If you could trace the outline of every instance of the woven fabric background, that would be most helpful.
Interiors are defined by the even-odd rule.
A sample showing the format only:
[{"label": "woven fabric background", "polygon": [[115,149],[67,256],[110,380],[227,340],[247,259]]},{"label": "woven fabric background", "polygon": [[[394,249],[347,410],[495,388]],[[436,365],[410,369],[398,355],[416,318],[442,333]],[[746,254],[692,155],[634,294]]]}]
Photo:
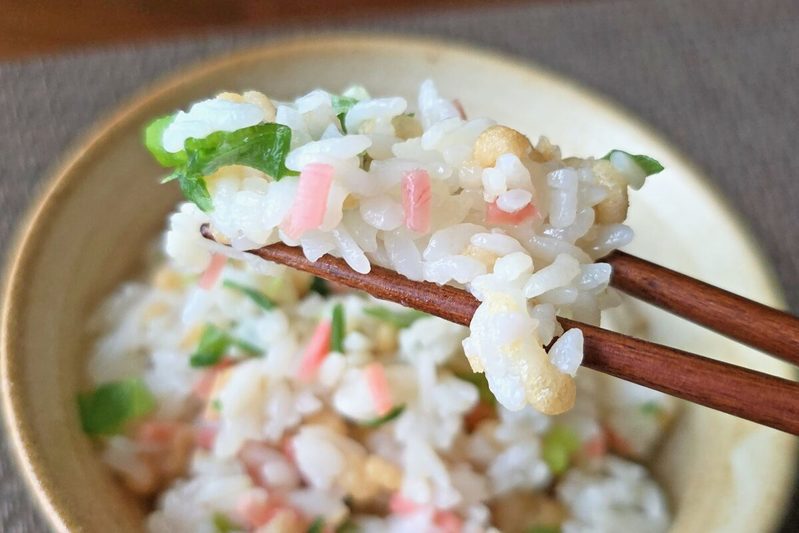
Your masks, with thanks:
[{"label": "woven fabric background", "polygon": [[[445,37],[492,48],[543,64],[615,99],[661,131],[704,170],[751,227],[777,271],[792,310],[799,311],[799,239],[796,230],[796,208],[799,200],[799,3],[794,0],[658,0],[592,1],[496,6],[486,3],[484,8],[359,20],[346,25],[347,29],[380,30]],[[48,169],[84,129],[142,87],[177,68],[217,53],[299,32],[330,31],[339,27],[291,28],[179,39],[152,44],[82,51],[0,65],[0,260],[18,221]],[[0,451],[0,532],[44,531],[48,528],[35,508],[2,440]],[[799,532],[799,509],[788,517],[782,531]]]}]

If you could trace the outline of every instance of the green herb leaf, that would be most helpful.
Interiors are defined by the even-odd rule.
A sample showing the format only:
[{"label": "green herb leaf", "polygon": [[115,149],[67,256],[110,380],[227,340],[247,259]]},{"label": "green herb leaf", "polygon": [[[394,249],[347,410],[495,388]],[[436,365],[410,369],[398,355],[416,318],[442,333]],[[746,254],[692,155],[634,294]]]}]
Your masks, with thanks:
[{"label": "green herb leaf", "polygon": [[379,427],[399,417],[404,411],[406,407],[403,403],[394,407],[386,414],[377,418],[365,421],[359,421],[358,424],[365,427],[372,428]]},{"label": "green herb leaf", "polygon": [[204,330],[196,350],[189,360],[192,367],[199,367],[212,366],[218,363],[232,344],[233,339],[230,335],[213,324],[208,324]]},{"label": "green herb leaf", "polygon": [[330,348],[334,352],[344,353],[344,338],[346,334],[346,325],[343,305],[341,303],[337,303],[333,309],[332,316]]},{"label": "green herb leaf", "polygon": [[225,280],[223,283],[223,287],[237,291],[243,294],[249,298],[260,307],[265,310],[269,310],[275,308],[275,303],[263,293],[253,288],[243,285],[231,280]]},{"label": "green herb leaf", "polygon": [[378,306],[364,308],[364,313],[377,319],[390,324],[399,329],[407,328],[417,320],[429,316],[425,313],[416,310],[398,311],[393,311],[387,308]]},{"label": "green herb leaf", "polygon": [[310,290],[319,294],[325,297],[331,293],[328,282],[325,279],[315,276],[310,286]]},{"label": "green herb leaf", "polygon": [[154,157],[162,166],[169,167],[173,167],[185,164],[187,160],[186,152],[182,150],[176,153],[171,153],[164,149],[163,144],[163,136],[165,129],[175,120],[175,114],[161,117],[153,121],[145,128],[144,137],[145,146]]},{"label": "green herb leaf", "polygon": [[231,533],[239,531],[243,531],[243,528],[231,520],[226,514],[219,512],[215,512],[212,516],[212,520],[214,527],[215,533]]},{"label": "green herb leaf", "polygon": [[245,341],[233,337],[213,324],[208,324],[203,332],[198,347],[194,353],[190,358],[190,365],[193,367],[203,367],[212,366],[220,362],[225,353],[233,346],[236,346],[251,356],[261,355],[263,352],[257,347]]},{"label": "green herb leaf", "polygon": [[664,170],[664,167],[656,160],[648,156],[639,154],[639,155],[630,154],[621,150],[612,150],[602,158],[600,159],[609,160],[613,153],[620,152],[632,158],[635,162],[644,172],[646,176],[656,174]]},{"label": "green herb leaf", "polygon": [[186,174],[201,177],[208,176],[221,167],[229,165],[244,165],[264,172],[275,179],[279,179],[286,175],[285,159],[290,149],[291,129],[283,124],[267,123],[244,128],[231,132],[217,131],[201,139],[190,138],[186,140],[185,147],[188,158]]},{"label": "green herb leaf", "polygon": [[571,429],[565,426],[556,425],[543,437],[542,448],[542,458],[547,464],[555,475],[565,472],[568,468],[571,457],[580,447],[580,442],[576,433]]},{"label": "green herb leaf", "polygon": [[234,345],[243,351],[248,355],[254,357],[263,355],[264,352],[258,347],[248,342],[241,339],[232,338],[232,344]]},{"label": "green herb leaf", "polygon": [[307,530],[307,533],[322,533],[324,529],[324,521],[322,517],[317,517],[311,524]]},{"label": "green herb leaf", "polygon": [[170,154],[164,150],[161,141],[164,131],[172,117],[163,117],[150,124],[145,134],[145,144],[161,164],[175,168],[174,172],[162,181],[166,182],[178,179],[183,196],[196,204],[204,211],[212,210],[212,203],[204,178],[224,166],[233,165],[243,165],[260,170],[277,180],[285,176],[298,174],[285,168],[285,159],[290,149],[291,129],[284,125],[273,123],[260,124],[230,132],[218,131],[200,139],[190,138],[185,141],[183,151],[177,154]]},{"label": "green herb leaf", "polygon": [[220,399],[218,398],[214,398],[211,403],[211,405],[212,409],[218,412],[221,412],[222,408],[222,403]]},{"label": "green herb leaf", "polygon": [[470,372],[456,372],[455,376],[464,381],[466,381],[476,386],[478,390],[481,402],[492,406],[496,405],[497,401],[494,395],[491,391],[486,377],[484,373]]},{"label": "green herb leaf", "polygon": [[664,410],[660,404],[655,401],[648,401],[640,405],[640,411],[644,414],[650,416],[658,416],[662,414]]},{"label": "green herb leaf", "polygon": [[94,435],[108,435],[120,432],[127,422],[148,414],[156,407],[156,400],[141,379],[129,379],[121,381],[112,382],[101,385],[91,392],[83,393],[78,396],[78,404],[82,427],[87,434]]},{"label": "green herb leaf", "polygon": [[344,114],[348,113],[353,106],[358,103],[357,99],[350,97],[338,95],[331,95],[331,101],[334,113],[337,115]]},{"label": "green herb leaf", "polygon": [[186,199],[196,204],[203,212],[210,212],[213,208],[210,194],[207,189],[206,184],[203,178],[198,176],[192,176],[185,173],[185,171],[179,171],[176,175],[182,193]]},{"label": "green herb leaf", "polygon": [[341,127],[343,133],[346,134],[348,133],[345,120],[346,120],[346,113],[341,113],[336,115]]},{"label": "green herb leaf", "polygon": [[561,533],[561,528],[557,525],[535,525],[537,526],[532,526],[527,529],[524,533]]},{"label": "green herb leaf", "polygon": [[177,179],[179,179],[180,175],[180,172],[176,171],[172,172],[172,173],[161,179],[159,183],[162,184],[168,183]]},{"label": "green herb leaf", "polygon": [[337,95],[331,95],[331,101],[334,113],[338,118],[344,133],[347,133],[345,122],[346,115],[349,111],[358,101],[357,99],[349,97]]}]

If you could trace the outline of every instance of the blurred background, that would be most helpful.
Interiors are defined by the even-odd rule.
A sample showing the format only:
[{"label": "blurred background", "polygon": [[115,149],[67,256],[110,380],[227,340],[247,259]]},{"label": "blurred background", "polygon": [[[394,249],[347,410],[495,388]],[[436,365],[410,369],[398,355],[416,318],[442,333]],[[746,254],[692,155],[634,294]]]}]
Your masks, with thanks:
[{"label": "blurred background", "polygon": [[[150,0],[135,1],[107,0],[4,0],[0,5],[0,194],[0,242],[6,242],[48,168],[88,126],[152,81],[203,58],[297,33],[308,34],[338,30],[407,33],[447,38],[497,50],[548,67],[610,97],[656,128],[701,167],[757,234],[781,281],[792,309],[799,312],[799,239],[795,239],[795,207],[799,198],[799,160],[796,156],[799,120],[799,4],[796,0],[539,0],[535,1],[423,0],[230,0],[226,1]],[[9,458],[5,440],[0,455],[0,531],[43,531],[43,524]],[[799,531],[796,498],[784,532]]]},{"label": "blurred background", "polygon": [[[3,0],[4,13],[0,27],[0,58],[14,59],[38,54],[59,53],[77,48],[120,43],[144,42],[154,39],[191,35],[207,35],[219,30],[300,26],[315,26],[364,20],[372,17],[400,15],[410,13],[433,13],[455,8],[480,10],[488,7],[524,3],[518,0],[299,0],[289,2],[276,0],[227,0],[222,2],[211,0],[149,0],[137,1],[101,0],[64,1],[48,0]],[[540,0],[533,3],[548,3]]]}]

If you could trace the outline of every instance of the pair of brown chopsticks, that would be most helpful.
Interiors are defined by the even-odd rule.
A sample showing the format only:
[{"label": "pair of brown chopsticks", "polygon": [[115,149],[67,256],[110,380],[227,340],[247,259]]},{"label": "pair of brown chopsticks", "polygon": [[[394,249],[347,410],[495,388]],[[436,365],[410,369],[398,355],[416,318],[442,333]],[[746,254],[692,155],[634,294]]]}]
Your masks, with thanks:
[{"label": "pair of brown chopsticks", "polygon": [[[563,318],[558,318],[564,328],[580,327],[586,340],[583,366],[699,404],[784,431],[799,435],[799,383]],[[768,307],[622,252],[615,252],[603,260],[613,265],[612,285],[629,294],[792,363],[799,364],[799,318]],[[374,266],[369,274],[356,273],[343,260],[326,255],[314,262],[307,260],[299,248],[279,243],[249,252],[264,259],[292,267],[370,294],[378,298],[396,302],[462,325],[468,326],[479,302],[466,291],[433,283],[412,281],[391,270]],[[205,237],[214,240],[210,230],[205,224],[201,230]]]}]

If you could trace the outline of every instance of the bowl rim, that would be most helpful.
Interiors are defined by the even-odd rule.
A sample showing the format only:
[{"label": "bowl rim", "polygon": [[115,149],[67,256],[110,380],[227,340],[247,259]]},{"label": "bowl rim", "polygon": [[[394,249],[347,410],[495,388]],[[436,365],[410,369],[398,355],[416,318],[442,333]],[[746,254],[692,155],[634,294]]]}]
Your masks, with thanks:
[{"label": "bowl rim", "polygon": [[[46,470],[38,463],[31,424],[21,413],[21,396],[15,392],[20,366],[11,355],[15,344],[14,327],[19,308],[24,306],[23,297],[26,266],[37,256],[38,236],[48,230],[48,214],[54,204],[80,182],[80,168],[91,161],[93,155],[120,136],[125,128],[140,118],[142,112],[157,105],[167,94],[224,67],[304,50],[334,47],[356,49],[411,47],[431,53],[443,52],[465,54],[523,73],[535,72],[549,81],[568,86],[581,97],[605,109],[618,118],[639,128],[652,138],[670,149],[674,158],[699,178],[698,184],[717,200],[721,213],[736,230],[768,278],[766,289],[768,296],[776,305],[785,308],[786,302],[772,263],[754,237],[753,230],[735,217],[732,206],[719,187],[708,179],[704,171],[658,131],[614,100],[580,82],[529,59],[470,43],[462,39],[439,38],[393,32],[379,33],[372,31],[329,31],[306,36],[297,34],[271,39],[199,59],[159,77],[135,91],[109,112],[104,113],[71,142],[61,157],[46,170],[33,201],[17,224],[5,262],[0,289],[0,394],[3,422],[12,458],[37,506],[52,527],[64,531],[81,530],[82,526],[67,505],[61,505],[58,488],[48,482]],[[765,518],[766,524],[774,528],[784,518],[786,505],[780,505]],[[794,483],[794,476],[785,477],[779,492],[787,504]],[[791,447],[794,457],[799,449],[799,441],[794,441]]]}]

